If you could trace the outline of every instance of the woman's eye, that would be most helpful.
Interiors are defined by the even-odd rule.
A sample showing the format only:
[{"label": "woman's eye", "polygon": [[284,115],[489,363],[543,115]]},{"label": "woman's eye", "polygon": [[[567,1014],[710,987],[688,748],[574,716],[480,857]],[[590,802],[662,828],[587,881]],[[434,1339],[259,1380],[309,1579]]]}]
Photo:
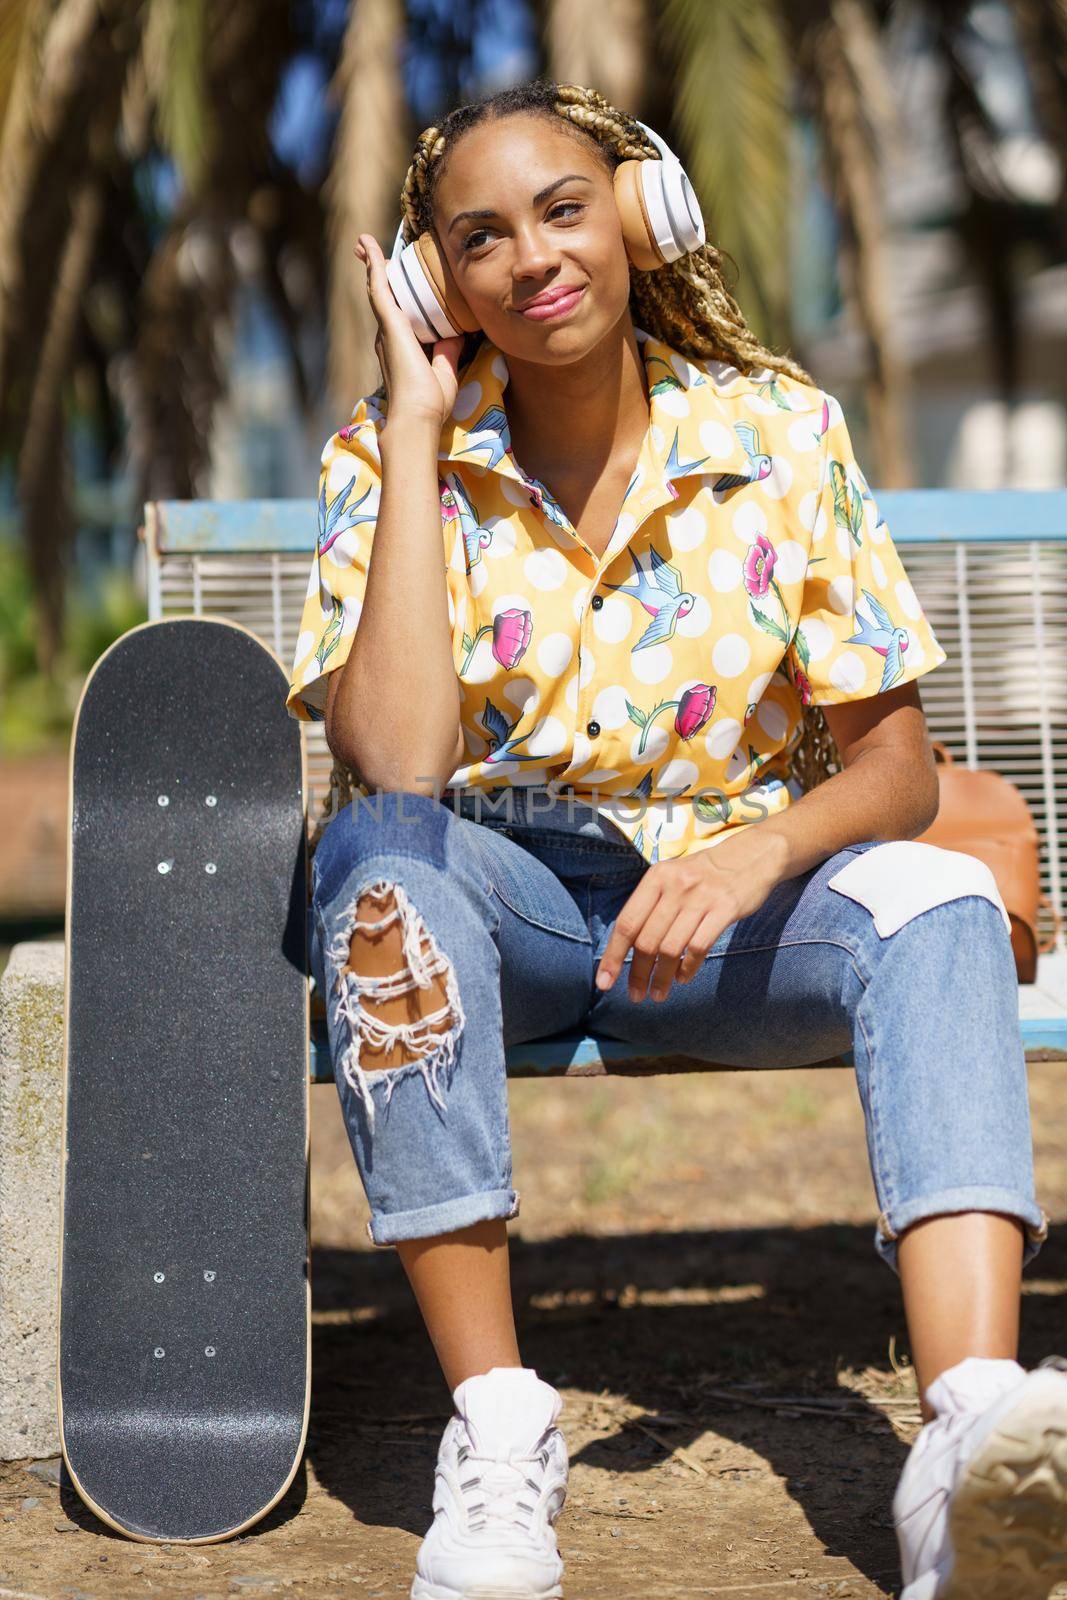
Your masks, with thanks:
[{"label": "woman's eye", "polygon": [[[549,214],[549,218],[553,220],[569,212],[580,212],[585,209],[583,202],[559,202]],[[464,238],[462,247],[464,251],[470,251],[478,248],[482,237],[492,231],[484,227],[473,231]]]}]

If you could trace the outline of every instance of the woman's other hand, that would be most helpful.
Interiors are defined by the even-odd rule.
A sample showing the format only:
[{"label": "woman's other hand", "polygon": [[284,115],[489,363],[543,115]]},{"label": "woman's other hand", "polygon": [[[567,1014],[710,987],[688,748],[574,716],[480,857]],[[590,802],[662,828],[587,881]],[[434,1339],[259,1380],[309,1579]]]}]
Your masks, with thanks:
[{"label": "woman's other hand", "polygon": [[419,341],[404,311],[399,306],[388,282],[385,257],[377,240],[371,234],[361,234],[355,252],[368,269],[368,296],[379,328],[374,347],[386,386],[388,406],[387,422],[401,418],[427,419],[440,428],[455,402],[458,389],[458,365],[464,338],[460,335],[435,340],[430,357]]},{"label": "woman's other hand", "polygon": [[651,999],[665,1000],[673,982],[686,983],[695,975],[712,945],[729,924],[758,910],[782,876],[783,840],[754,825],[738,830],[737,836],[679,859],[663,861],[650,866],[618,914],[595,977],[598,990],[612,987],[631,947],[633,952],[628,985],[628,999],[639,1003],[645,999],[650,977],[652,981]]}]

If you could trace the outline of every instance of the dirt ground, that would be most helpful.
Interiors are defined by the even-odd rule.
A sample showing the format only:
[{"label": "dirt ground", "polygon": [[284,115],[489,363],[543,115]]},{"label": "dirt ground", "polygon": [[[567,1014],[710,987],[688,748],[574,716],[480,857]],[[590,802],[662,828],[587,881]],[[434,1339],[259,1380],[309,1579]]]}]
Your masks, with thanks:
[{"label": "dirt ground", "polygon": [[[526,1361],[563,1390],[572,1470],[568,1502],[558,1525],[568,1600],[684,1600],[694,1597],[771,1600],[792,1596],[892,1596],[899,1592],[890,1498],[918,1417],[897,1280],[872,1250],[874,1208],[857,1097],[850,1073],[810,1070],[627,1081],[518,1082],[511,1087],[516,1186],[522,1194],[522,1215],[512,1223],[514,1290]],[[97,1521],[61,1476],[59,1462],[0,1465],[0,1595],[55,1600],[156,1595],[185,1600],[273,1594],[378,1599],[407,1595],[418,1543],[429,1521],[434,1457],[450,1401],[394,1251],[371,1248],[363,1228],[367,1211],[332,1085],[313,1088],[313,1395],[305,1458],[284,1500],[244,1537],[206,1547],[158,1546],[128,1540]],[[1022,1358],[1028,1364],[1066,1346],[1067,1230],[1056,1230],[1027,1273]],[[1055,1219],[1067,1214],[1062,1067],[1031,1068],[1040,1197]]]}]

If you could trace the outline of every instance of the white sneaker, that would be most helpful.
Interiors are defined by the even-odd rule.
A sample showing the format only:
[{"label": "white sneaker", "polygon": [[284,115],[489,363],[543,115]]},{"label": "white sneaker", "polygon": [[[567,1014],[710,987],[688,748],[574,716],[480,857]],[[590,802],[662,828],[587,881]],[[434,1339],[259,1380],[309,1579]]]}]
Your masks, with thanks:
[{"label": "white sneaker", "polygon": [[906,1461],[893,1501],[904,1585],[900,1600],[1044,1600],[1057,1584],[1067,1579],[1067,1361],[1052,1356],[1028,1374],[1017,1362],[969,1357],[940,1375],[925,1393],[938,1415],[923,1427]]},{"label": "white sneaker", "polygon": [[460,1383],[453,1395],[456,1412],[445,1428],[438,1454],[433,1501],[435,1517],[418,1553],[410,1600],[562,1600],[562,1563],[553,1526],[566,1497],[569,1464],[566,1443],[555,1423],[564,1403],[558,1391],[527,1368],[495,1367]]}]

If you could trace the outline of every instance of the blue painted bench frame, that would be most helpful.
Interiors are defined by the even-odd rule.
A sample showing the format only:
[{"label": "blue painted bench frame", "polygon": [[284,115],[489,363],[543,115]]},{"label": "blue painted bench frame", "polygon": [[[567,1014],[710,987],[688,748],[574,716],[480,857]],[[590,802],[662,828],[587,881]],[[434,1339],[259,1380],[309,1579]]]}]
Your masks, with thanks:
[{"label": "blue painted bench frame", "polygon": [[[301,499],[245,502],[167,501],[146,504],[142,535],[147,546],[149,617],[191,612],[165,612],[161,574],[167,558],[201,556],[267,556],[311,552],[318,518],[314,501]],[[969,545],[1022,542],[1067,544],[1067,491],[1005,490],[970,492],[934,488],[930,490],[874,490],[875,498],[906,564],[906,547],[941,543]],[[739,1069],[575,1032],[565,1032],[507,1048],[507,1070],[509,1077],[619,1075]],[[1020,987],[1020,1027],[1028,1060],[1067,1060],[1067,947],[1040,956],[1036,985]],[[322,1024],[312,1025],[310,1057],[312,1082],[333,1082],[333,1070]],[[852,1066],[851,1051],[811,1066]]]}]

